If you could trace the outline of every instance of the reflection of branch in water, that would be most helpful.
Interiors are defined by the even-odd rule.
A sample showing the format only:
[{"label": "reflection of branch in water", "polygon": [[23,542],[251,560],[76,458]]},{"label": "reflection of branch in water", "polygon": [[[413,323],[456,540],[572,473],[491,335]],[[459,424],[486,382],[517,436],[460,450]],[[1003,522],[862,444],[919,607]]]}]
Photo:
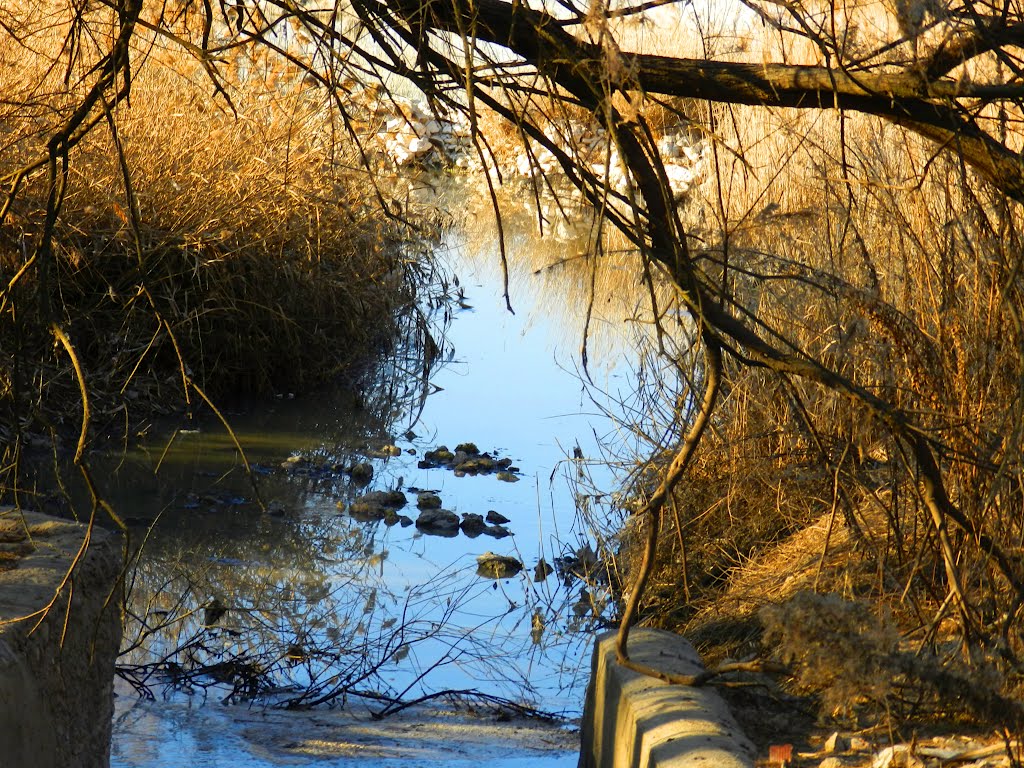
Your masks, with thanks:
[{"label": "reflection of branch in water", "polygon": [[378,554],[365,548],[364,537],[328,536],[334,547],[315,548],[317,564],[329,557],[330,569],[292,560],[284,567],[266,563],[266,553],[233,549],[227,541],[220,552],[197,555],[184,551],[160,558],[156,551],[137,569],[128,617],[127,647],[117,671],[140,695],[152,697],[155,688],[215,696],[225,702],[261,700],[271,706],[296,709],[343,703],[351,696],[383,702],[380,717],[404,709],[413,702],[443,697],[504,705],[505,710],[540,715],[539,709],[463,685],[454,686],[441,669],[485,670],[487,680],[524,692],[532,687],[511,665],[494,665],[493,660],[507,652],[507,639],[502,631],[503,616],[477,614],[480,599],[490,593],[490,584],[467,580],[460,570],[448,567],[428,582],[397,596],[371,563]]}]

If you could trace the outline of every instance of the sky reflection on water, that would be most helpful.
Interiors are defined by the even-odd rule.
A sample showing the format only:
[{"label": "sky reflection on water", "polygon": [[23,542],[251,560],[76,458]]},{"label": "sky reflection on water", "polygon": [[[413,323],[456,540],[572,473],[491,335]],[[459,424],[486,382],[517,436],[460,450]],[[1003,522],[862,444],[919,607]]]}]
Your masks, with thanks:
[{"label": "sky reflection on water", "polygon": [[[296,590],[305,594],[306,606],[324,610],[317,626],[358,623],[363,637],[383,630],[414,601],[424,626],[445,614],[452,630],[419,640],[403,663],[382,667],[379,678],[401,691],[440,659],[445,662],[409,691],[471,686],[501,696],[529,699],[546,710],[579,713],[588,663],[586,633],[573,633],[594,618],[578,608],[579,585],[563,589],[554,575],[541,583],[530,581],[530,570],[541,556],[548,561],[584,542],[569,481],[579,469],[570,458],[576,445],[587,458],[600,455],[599,441],[613,440],[611,422],[594,406],[577,374],[582,329],[566,323],[569,289],[528,266],[513,272],[509,284],[515,315],[506,311],[497,245],[469,246],[464,229],[454,228],[447,237],[447,257],[472,308],[459,310],[446,335],[455,356],[430,379],[435,389],[419,415],[399,417],[390,436],[403,451],[402,456],[375,460],[374,488],[433,489],[441,495],[445,507],[459,513],[497,511],[509,518],[514,536],[505,539],[426,536],[413,529],[358,522],[338,513],[337,501],[356,492],[342,483],[301,483],[277,477],[262,481],[266,501],[280,501],[290,513],[271,521],[244,505],[223,502],[224,494],[245,492],[231,442],[215,434],[183,435],[164,459],[160,475],[133,476],[133,465],[152,466],[159,450],[127,458],[110,483],[144,518],[164,509],[164,521],[152,538],[153,562],[143,565],[156,585],[166,579],[167,562],[178,568],[204,563],[204,589],[225,591],[252,616]],[[180,694],[167,702],[136,702],[130,694],[120,696],[114,741],[114,766],[277,766],[294,759],[305,765],[344,766],[342,758],[306,758],[271,750],[261,758],[229,706],[194,707]],[[282,402],[261,413],[234,417],[233,426],[254,461],[276,466],[293,451],[339,451],[352,403],[321,400]],[[500,482],[494,476],[456,477],[448,470],[416,467],[425,450],[467,441],[513,459],[521,471],[519,483]],[[618,350],[614,341],[589,369],[599,388],[610,391],[629,384],[617,358],[628,358],[628,334],[623,329]],[[488,551],[520,557],[528,569],[519,578],[488,583],[475,577],[475,557]],[[488,762],[511,768],[529,758],[531,768],[575,764],[576,756],[556,750],[549,759],[490,756]],[[530,264],[515,251],[537,246],[528,232],[519,229],[510,240],[510,264]],[[547,631],[539,643],[531,639],[531,611],[543,614]],[[610,471],[588,464],[588,478],[611,490]],[[480,644],[464,656],[451,649],[459,637]],[[411,503],[403,512],[415,518],[415,493],[408,493]],[[238,594],[258,583],[258,598]],[[210,487],[222,496],[211,507]],[[420,600],[433,590],[436,603]],[[410,426],[416,437],[401,436]]]}]

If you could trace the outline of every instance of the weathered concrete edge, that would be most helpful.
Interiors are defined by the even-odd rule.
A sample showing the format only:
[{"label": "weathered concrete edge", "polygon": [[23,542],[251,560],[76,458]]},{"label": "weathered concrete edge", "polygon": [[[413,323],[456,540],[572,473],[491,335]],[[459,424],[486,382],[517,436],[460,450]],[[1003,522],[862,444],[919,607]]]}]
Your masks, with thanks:
[{"label": "weathered concrete edge", "polygon": [[[590,682],[587,690],[581,734],[580,768],[752,768],[756,750],[741,730],[721,697],[711,688],[673,685],[626,669],[616,663],[615,646],[616,632],[600,634],[595,641]],[[705,667],[690,643],[680,636],[661,630],[637,628],[630,631],[629,656],[638,662],[679,674],[694,674]]]},{"label": "weathered concrete edge", "polygon": [[[86,526],[32,512],[19,512],[0,506],[0,546],[6,554],[6,570],[0,571],[0,764],[5,768],[108,768],[113,708],[113,676],[122,633],[119,582],[122,554],[119,537],[94,527],[90,542],[69,581],[57,592],[87,533]],[[43,609],[56,596],[51,609],[42,619],[6,623]]]}]

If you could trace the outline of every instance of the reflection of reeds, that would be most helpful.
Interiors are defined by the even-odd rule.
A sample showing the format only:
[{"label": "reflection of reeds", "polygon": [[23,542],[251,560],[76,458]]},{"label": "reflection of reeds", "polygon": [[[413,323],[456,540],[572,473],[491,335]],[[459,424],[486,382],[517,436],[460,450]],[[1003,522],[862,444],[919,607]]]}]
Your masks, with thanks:
[{"label": "reflection of reeds", "polygon": [[[613,233],[603,231],[591,207],[567,197],[557,200],[548,195],[535,199],[528,190],[529,181],[513,180],[499,195],[498,200],[508,255],[508,289],[514,309],[523,302],[561,331],[564,338],[580,339],[580,355],[563,363],[582,365],[584,361],[583,344],[589,363],[608,370],[622,363],[622,349],[636,346],[655,333],[650,312],[651,291],[645,281],[640,258]],[[466,209],[471,212],[463,226],[467,255],[483,268],[500,269],[493,210],[480,189],[468,187]],[[656,275],[652,283],[659,307],[666,313],[675,310],[670,288]],[[561,186],[554,188],[564,195],[568,190]]]}]

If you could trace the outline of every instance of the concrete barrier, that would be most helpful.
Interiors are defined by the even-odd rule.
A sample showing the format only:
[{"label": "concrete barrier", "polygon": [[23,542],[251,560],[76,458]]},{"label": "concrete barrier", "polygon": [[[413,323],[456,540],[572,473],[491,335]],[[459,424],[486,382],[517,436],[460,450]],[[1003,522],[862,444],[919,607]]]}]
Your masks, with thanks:
[{"label": "concrete barrier", "polygon": [[[5,768],[106,768],[109,764],[113,701],[114,665],[121,637],[120,592],[115,588],[121,568],[121,550],[118,537],[94,528],[89,546],[65,585],[60,587],[86,535],[85,526],[39,514],[0,508],[0,767]],[[52,608],[43,616],[21,621],[14,620],[40,612],[53,600]]]},{"label": "concrete barrier", "polygon": [[[721,697],[712,688],[674,685],[625,669],[615,662],[615,632],[607,632],[596,637],[590,682],[588,686],[581,732],[580,768],[752,768],[756,750],[739,728]],[[699,655],[684,638],[666,631],[639,628],[631,630],[629,637],[629,656],[635,661],[678,674],[696,674],[704,669]]]}]

